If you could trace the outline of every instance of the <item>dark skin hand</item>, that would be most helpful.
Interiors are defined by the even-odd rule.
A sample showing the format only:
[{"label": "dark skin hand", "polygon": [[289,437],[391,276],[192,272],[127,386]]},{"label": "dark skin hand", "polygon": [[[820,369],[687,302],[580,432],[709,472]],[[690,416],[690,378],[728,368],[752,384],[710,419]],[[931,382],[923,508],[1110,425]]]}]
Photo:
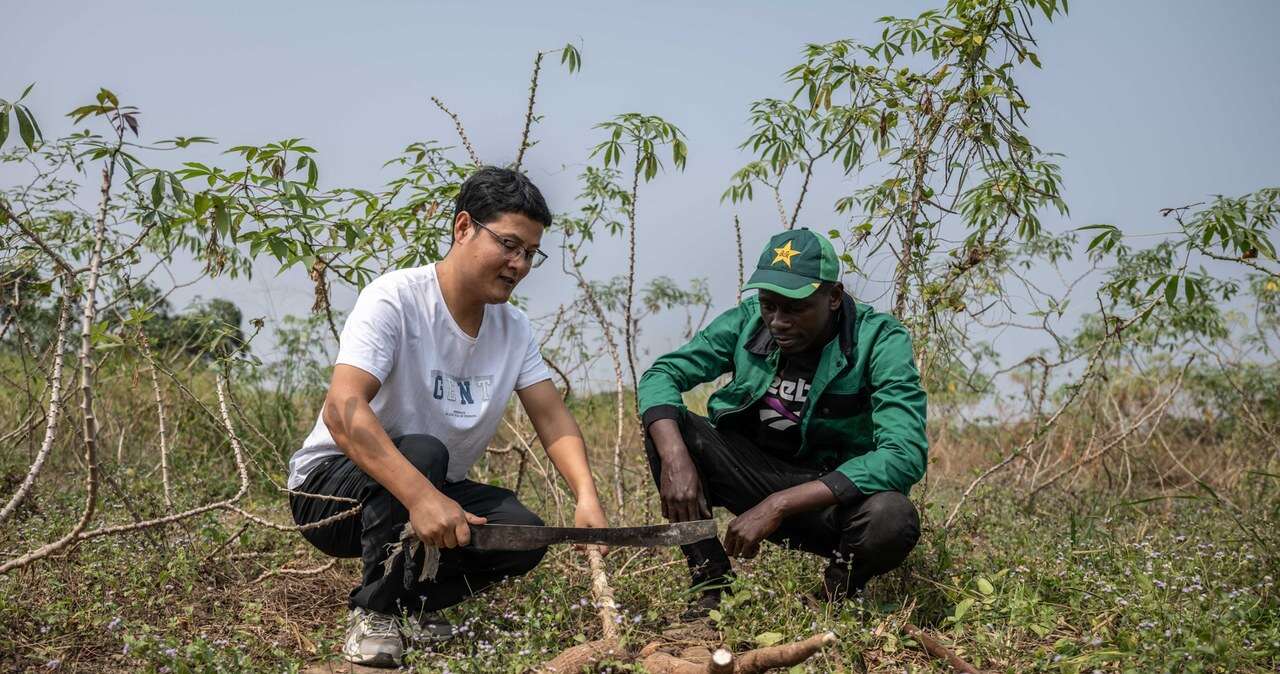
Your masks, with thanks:
[{"label": "dark skin hand", "polygon": [[733,557],[754,558],[758,552],[760,543],[777,530],[783,520],[790,515],[811,511],[833,505],[837,502],[835,495],[824,483],[816,480],[773,493],[763,501],[730,522],[723,541],[727,554]]},{"label": "dark skin hand", "polygon": [[662,504],[662,515],[672,522],[682,522],[708,518],[712,515],[703,497],[699,475],[681,435],[675,419],[659,419],[648,427],[661,460],[661,467],[659,491]]}]

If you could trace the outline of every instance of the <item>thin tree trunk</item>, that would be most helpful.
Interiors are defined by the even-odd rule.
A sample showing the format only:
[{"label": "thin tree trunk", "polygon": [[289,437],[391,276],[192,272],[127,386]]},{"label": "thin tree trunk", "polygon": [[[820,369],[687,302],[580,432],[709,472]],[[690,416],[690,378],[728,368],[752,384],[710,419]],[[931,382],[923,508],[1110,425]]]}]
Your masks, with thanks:
[{"label": "thin tree trunk", "polygon": [[167,508],[172,512],[174,508],[169,471],[167,433],[165,408],[156,370],[155,364],[148,340],[144,332],[139,329],[139,337],[144,357],[149,362],[149,371],[157,413],[160,450],[160,466],[162,481],[163,499]]},{"label": "thin tree trunk", "polygon": [[628,213],[629,221],[629,235],[627,288],[624,311],[624,338],[627,361],[631,376],[632,390],[636,391],[638,387],[634,349],[635,338],[632,321],[632,312],[634,293],[636,262],[636,218],[640,164],[640,154],[637,149],[637,159],[633,173],[633,183]]},{"label": "thin tree trunk", "polygon": [[913,181],[909,213],[904,224],[900,258],[896,269],[894,282],[895,294],[893,313],[900,320],[905,320],[906,308],[909,292],[909,277],[915,262],[915,235],[924,200],[924,192],[928,176],[928,165],[929,151],[942,126],[939,119],[934,116],[929,116],[924,120],[925,126],[918,132],[914,150],[915,154],[912,167]]},{"label": "thin tree trunk", "polygon": [[514,170],[520,171],[525,153],[529,146],[529,137],[533,121],[536,95],[541,64],[545,53],[539,51],[536,55],[531,80],[525,120],[517,155],[514,164]]},{"label": "thin tree trunk", "polygon": [[70,300],[69,296],[64,298],[59,314],[50,380],[50,394],[44,437],[27,474],[17,491],[0,511],[0,523],[8,518],[28,495],[41,471],[55,440],[63,406],[62,391],[62,374]]},{"label": "thin tree trunk", "polygon": [[734,217],[734,223],[736,242],[738,280],[736,288],[736,302],[741,303],[742,289],[744,283],[744,262],[741,229],[739,218],[736,214]]}]

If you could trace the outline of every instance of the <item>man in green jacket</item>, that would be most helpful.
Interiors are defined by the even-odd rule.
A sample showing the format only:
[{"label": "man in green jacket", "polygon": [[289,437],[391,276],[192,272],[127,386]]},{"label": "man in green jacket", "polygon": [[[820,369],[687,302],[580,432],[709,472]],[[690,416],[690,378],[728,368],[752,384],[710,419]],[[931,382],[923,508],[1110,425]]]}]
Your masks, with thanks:
[{"label": "man in green jacket", "polygon": [[[684,346],[658,359],[642,376],[638,389],[648,459],[660,493],[664,517],[676,522],[709,517],[715,505],[736,513],[724,537],[684,546],[695,588],[701,590],[688,615],[696,616],[716,607],[732,573],[729,556],[754,557],[764,539],[831,559],[823,577],[822,596],[836,600],[859,592],[870,578],[899,566],[919,539],[919,515],[907,496],[911,486],[923,477],[927,461],[926,399],[913,358],[910,335],[898,320],[851,299],[839,281],[839,262],[829,241],[804,228],[772,236],[745,288],[760,291],[718,317]],[[727,374],[733,378],[709,398],[707,419],[686,410],[681,393]]]}]

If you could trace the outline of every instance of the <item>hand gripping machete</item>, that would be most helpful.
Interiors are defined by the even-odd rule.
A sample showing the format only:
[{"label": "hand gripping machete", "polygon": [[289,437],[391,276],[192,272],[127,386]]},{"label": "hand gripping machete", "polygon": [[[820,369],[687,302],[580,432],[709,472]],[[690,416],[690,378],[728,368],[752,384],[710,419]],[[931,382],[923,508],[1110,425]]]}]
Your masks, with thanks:
[{"label": "hand gripping machete", "polygon": [[471,525],[471,548],[482,550],[531,550],[562,543],[590,544],[623,547],[654,547],[683,545],[715,537],[717,533],[715,521],[710,519],[677,523],[629,527],[603,528],[564,527],[498,524]]}]

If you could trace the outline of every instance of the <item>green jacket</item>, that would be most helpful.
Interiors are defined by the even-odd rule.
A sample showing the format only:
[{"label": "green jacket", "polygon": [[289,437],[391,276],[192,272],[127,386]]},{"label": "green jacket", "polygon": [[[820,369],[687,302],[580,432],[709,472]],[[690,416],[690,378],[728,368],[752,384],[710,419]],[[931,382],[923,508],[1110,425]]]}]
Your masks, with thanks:
[{"label": "green jacket", "polygon": [[[925,473],[927,457],[926,399],[913,358],[911,338],[904,326],[895,318],[858,303],[846,294],[839,316],[838,338],[826,343],[800,416],[802,444],[797,455],[799,462],[828,471],[822,478],[842,503],[875,492],[896,491],[906,494]],[[779,350],[760,316],[758,300],[754,295],[717,317],[684,346],[661,357],[643,374],[638,386],[638,398],[645,429],[655,420],[676,417],[683,408],[682,393],[729,372],[733,379],[711,396],[707,404],[710,420],[718,429],[735,414],[749,410],[763,397],[777,370]]]}]

